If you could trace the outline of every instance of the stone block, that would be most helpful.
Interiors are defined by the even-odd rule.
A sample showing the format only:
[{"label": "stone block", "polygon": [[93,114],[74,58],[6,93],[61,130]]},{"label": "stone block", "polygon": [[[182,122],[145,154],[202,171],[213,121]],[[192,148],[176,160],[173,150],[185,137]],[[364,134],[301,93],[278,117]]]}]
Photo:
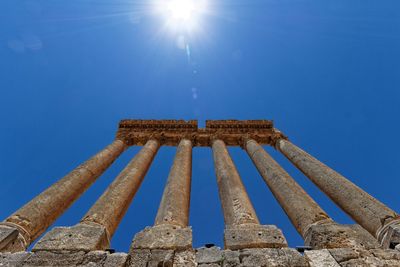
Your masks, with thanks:
[{"label": "stone block", "polygon": [[15,252],[24,251],[26,248],[26,244],[25,240],[21,234],[19,233],[18,229],[8,225],[0,225],[0,252]]},{"label": "stone block", "polygon": [[195,252],[192,250],[188,250],[184,251],[176,252],[174,256],[174,261],[173,266],[176,267],[193,267],[197,266],[195,258]]},{"label": "stone block", "polygon": [[131,251],[129,253],[128,263],[127,266],[132,267],[147,267],[147,264],[151,257],[151,251],[148,249],[131,249]]},{"label": "stone block", "polygon": [[367,257],[365,258],[354,259],[344,262],[341,263],[340,266],[345,267],[398,267],[399,265],[398,261],[396,265],[392,265],[390,262],[386,262],[374,257]]},{"label": "stone block", "polygon": [[304,245],[310,246],[315,249],[349,248],[353,248],[355,247],[363,249],[367,249],[378,248],[379,244],[375,238],[363,228],[357,224],[353,225],[343,225],[331,222],[333,223],[329,223],[317,225],[312,225],[308,230],[305,237]]},{"label": "stone block", "polygon": [[374,249],[369,251],[376,257],[380,259],[387,260],[398,260],[400,266],[400,252],[396,250],[392,249]]},{"label": "stone block", "polygon": [[221,265],[217,263],[210,263],[206,264],[199,264],[198,267],[220,267]]},{"label": "stone block", "polygon": [[187,250],[192,248],[192,231],[190,227],[183,228],[171,225],[158,225],[160,226],[147,227],[142,231],[136,234],[132,242],[131,249],[162,249],[183,250]]},{"label": "stone block", "polygon": [[88,265],[92,263],[101,264],[103,264],[109,254],[108,252],[104,251],[92,251],[88,253],[85,256],[82,264],[84,265]]},{"label": "stone block", "polygon": [[310,267],[322,267],[320,266],[327,267],[340,267],[339,263],[337,262],[327,249],[324,249],[320,250],[315,250],[305,251],[304,254],[305,257],[309,263]]},{"label": "stone block", "polygon": [[126,253],[114,253],[108,255],[104,263],[104,267],[125,267],[127,262],[128,256]]},{"label": "stone block", "polygon": [[148,262],[147,267],[157,267],[161,266],[166,267],[173,267],[174,253],[174,251],[172,250],[161,250],[156,249],[158,250],[152,250],[151,252],[151,256]]},{"label": "stone block", "polygon": [[225,267],[233,267],[240,266],[240,254],[238,251],[224,250],[223,253],[223,262],[222,266]]},{"label": "stone block", "polygon": [[242,224],[244,225],[230,226],[225,229],[224,234],[224,243],[226,249],[235,250],[243,249],[248,248],[276,248],[287,247],[287,242],[280,229],[273,225]]},{"label": "stone block", "polygon": [[338,248],[336,249],[329,249],[330,254],[332,255],[335,260],[339,263],[353,259],[356,259],[360,257],[360,251],[350,248]]},{"label": "stone block", "polygon": [[78,251],[74,252],[69,251],[63,252],[59,251],[55,252],[43,251],[37,251],[39,252],[32,253],[31,256],[24,261],[23,266],[62,266],[75,266],[82,265],[86,253],[82,251]]},{"label": "stone block", "polygon": [[161,266],[168,267],[173,266],[174,256],[174,250],[167,250],[157,249],[153,250],[145,249],[131,249],[129,255],[130,259],[129,260],[127,266],[132,267],[156,267]]},{"label": "stone block", "polygon": [[308,263],[305,259],[299,252],[294,249],[286,248],[265,248],[263,249],[245,249],[240,251],[241,265],[239,266],[246,267],[274,266],[287,267],[294,267],[292,266],[301,267],[309,267]]},{"label": "stone block", "polygon": [[11,253],[7,252],[9,253],[0,253],[0,266],[22,266],[24,261],[28,258],[30,257],[31,253],[29,252],[21,252]]},{"label": "stone block", "polygon": [[223,261],[223,254],[220,248],[213,246],[215,247],[205,248],[207,247],[197,249],[196,252],[196,261],[198,264],[209,263],[222,263]]},{"label": "stone block", "polygon": [[329,251],[338,263],[342,266],[351,267],[358,266],[367,267],[371,266],[376,267],[396,267],[400,266],[400,253],[395,250],[391,249],[373,249],[369,250],[355,249],[330,249]]},{"label": "stone block", "polygon": [[103,250],[109,248],[109,241],[107,236],[106,229],[102,226],[95,224],[91,225],[85,224],[79,224],[72,227],[58,227],[54,228],[46,234],[43,238],[39,240],[37,244],[33,247],[32,251],[82,251]]}]

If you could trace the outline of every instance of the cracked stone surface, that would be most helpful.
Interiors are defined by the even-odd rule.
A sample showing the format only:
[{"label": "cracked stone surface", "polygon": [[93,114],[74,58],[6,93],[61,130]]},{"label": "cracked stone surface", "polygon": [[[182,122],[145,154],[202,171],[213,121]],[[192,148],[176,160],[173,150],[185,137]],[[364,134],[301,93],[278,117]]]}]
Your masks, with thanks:
[{"label": "cracked stone surface", "polygon": [[307,232],[304,243],[308,246],[310,246],[315,249],[326,249],[341,248],[350,247],[348,248],[358,247],[364,249],[378,248],[379,244],[375,238],[359,225],[343,225],[331,222],[326,224],[316,225],[311,226]]},{"label": "cracked stone surface", "polygon": [[23,266],[48,266],[77,267],[155,267],[193,267],[197,266],[212,267],[265,267],[269,266],[292,267],[365,267],[400,267],[400,251],[393,249],[378,249],[340,248],[305,251],[303,255],[293,248],[255,248],[236,250],[223,250],[215,246],[209,248],[205,247],[179,251],[164,249],[133,249],[129,254],[121,253],[112,253],[101,250],[87,252],[83,251],[40,251],[34,252],[0,253],[0,266]]},{"label": "cracked stone surface", "polygon": [[304,252],[304,254],[309,263],[310,267],[318,267],[322,266],[327,267],[340,267],[340,265],[339,264],[326,248],[321,250],[307,251]]},{"label": "cracked stone surface", "polygon": [[56,252],[42,251],[36,252],[4,253],[0,254],[0,266],[8,266],[12,267],[17,266],[31,267],[36,266],[46,266],[81,267],[85,266],[87,267],[91,266],[104,267],[125,267],[128,255],[124,253],[117,253],[111,254],[105,251],[93,251],[89,252],[79,251],[75,252],[67,251],[58,251]]},{"label": "cracked stone surface", "polygon": [[71,227],[58,227],[54,228],[46,234],[43,238],[39,240],[37,244],[33,247],[32,251],[84,251],[103,250],[109,248],[109,243],[106,232],[105,228],[99,225],[78,224],[78,225]]},{"label": "cracked stone surface", "polygon": [[231,226],[225,229],[224,235],[224,239],[225,247],[229,249],[234,250],[246,248],[274,248],[287,247],[287,243],[285,237],[280,229],[273,225],[268,225],[246,224],[247,225]]},{"label": "cracked stone surface", "polygon": [[157,225],[159,226],[147,227],[142,231],[136,234],[132,242],[131,249],[165,249],[182,250],[191,249],[192,245],[192,231],[190,227],[181,227],[170,225]]},{"label": "cracked stone surface", "polygon": [[176,252],[174,256],[174,266],[177,267],[193,267],[197,266],[194,250],[188,250],[186,251]]}]

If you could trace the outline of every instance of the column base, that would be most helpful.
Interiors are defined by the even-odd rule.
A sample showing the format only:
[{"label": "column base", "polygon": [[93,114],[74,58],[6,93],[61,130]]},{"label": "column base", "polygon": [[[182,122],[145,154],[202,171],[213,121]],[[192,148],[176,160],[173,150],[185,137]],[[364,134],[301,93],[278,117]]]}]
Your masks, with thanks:
[{"label": "column base", "polygon": [[381,244],[382,248],[386,249],[387,248],[394,248],[400,244],[400,221],[393,221],[381,229],[378,234],[378,238],[381,242]]},{"label": "column base", "polygon": [[306,246],[310,246],[314,249],[322,249],[345,248],[353,248],[355,247],[367,249],[379,248],[379,244],[377,240],[368,232],[359,225],[358,224],[350,225],[345,225],[339,224],[332,222],[312,225],[307,231],[305,235],[304,242]]},{"label": "column base", "polygon": [[281,230],[274,225],[243,224],[241,225],[227,226],[224,232],[224,243],[226,249],[237,250],[247,248],[279,248],[288,246],[285,238]]},{"label": "column base", "polygon": [[16,252],[25,251],[26,248],[28,244],[23,236],[19,231],[18,228],[11,226],[7,224],[0,224],[0,252]]},{"label": "column base", "polygon": [[50,231],[41,239],[37,243],[33,248],[32,251],[56,251],[60,250],[67,251],[83,251],[104,250],[109,248],[109,241],[107,233],[105,228],[98,224],[85,224],[81,223],[71,227],[55,227]]},{"label": "column base", "polygon": [[142,231],[136,234],[132,242],[131,249],[155,249],[178,250],[184,250],[192,248],[192,231],[190,227],[185,227],[183,228],[178,226],[170,225],[165,224],[151,227],[147,227]]}]

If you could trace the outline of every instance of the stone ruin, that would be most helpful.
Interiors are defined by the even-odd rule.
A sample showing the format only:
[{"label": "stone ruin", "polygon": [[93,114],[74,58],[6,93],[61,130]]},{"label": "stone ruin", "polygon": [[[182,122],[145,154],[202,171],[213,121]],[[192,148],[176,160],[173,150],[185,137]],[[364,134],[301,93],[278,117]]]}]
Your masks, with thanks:
[{"label": "stone ruin", "polygon": [[[367,193],[347,179],[289,141],[287,137],[274,127],[271,120],[208,120],[205,128],[199,128],[196,121],[168,120],[122,120],[115,140],[108,146],[65,176],[0,223],[0,266],[81,266],[138,267],[181,266],[225,267],[244,266],[400,266],[400,215]],[[220,199],[222,205],[225,224],[223,249],[210,245],[196,249],[192,247],[192,228],[188,225],[191,184],[192,149],[197,146],[212,147]],[[135,235],[128,253],[113,252],[110,248],[110,241],[152,162],[160,146],[177,146],[177,151],[153,226],[147,227]],[[276,225],[261,225],[226,146],[241,146],[247,153],[267,185],[304,241],[304,247],[295,249],[288,247],[284,234]],[[46,233],[50,225],[131,145],[143,146],[76,226],[55,227]],[[346,213],[354,219],[355,224],[345,225],[335,222],[271,156],[263,149],[262,145],[270,145],[280,152]],[[33,246],[32,251],[25,251],[42,233],[46,234]]]}]

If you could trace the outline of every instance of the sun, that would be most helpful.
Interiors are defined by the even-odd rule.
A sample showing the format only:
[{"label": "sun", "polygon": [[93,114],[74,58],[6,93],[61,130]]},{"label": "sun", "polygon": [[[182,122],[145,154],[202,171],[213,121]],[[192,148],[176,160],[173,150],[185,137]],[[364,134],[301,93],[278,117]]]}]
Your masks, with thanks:
[{"label": "sun", "polygon": [[199,27],[201,18],[206,12],[207,6],[207,0],[158,0],[156,3],[156,8],[159,14],[162,14],[166,21],[168,28],[175,30],[182,31],[186,31],[190,32]]},{"label": "sun", "polygon": [[168,3],[167,7],[170,18],[177,20],[186,21],[190,20],[190,19],[194,14],[195,9],[195,5],[193,0],[172,0]]}]

